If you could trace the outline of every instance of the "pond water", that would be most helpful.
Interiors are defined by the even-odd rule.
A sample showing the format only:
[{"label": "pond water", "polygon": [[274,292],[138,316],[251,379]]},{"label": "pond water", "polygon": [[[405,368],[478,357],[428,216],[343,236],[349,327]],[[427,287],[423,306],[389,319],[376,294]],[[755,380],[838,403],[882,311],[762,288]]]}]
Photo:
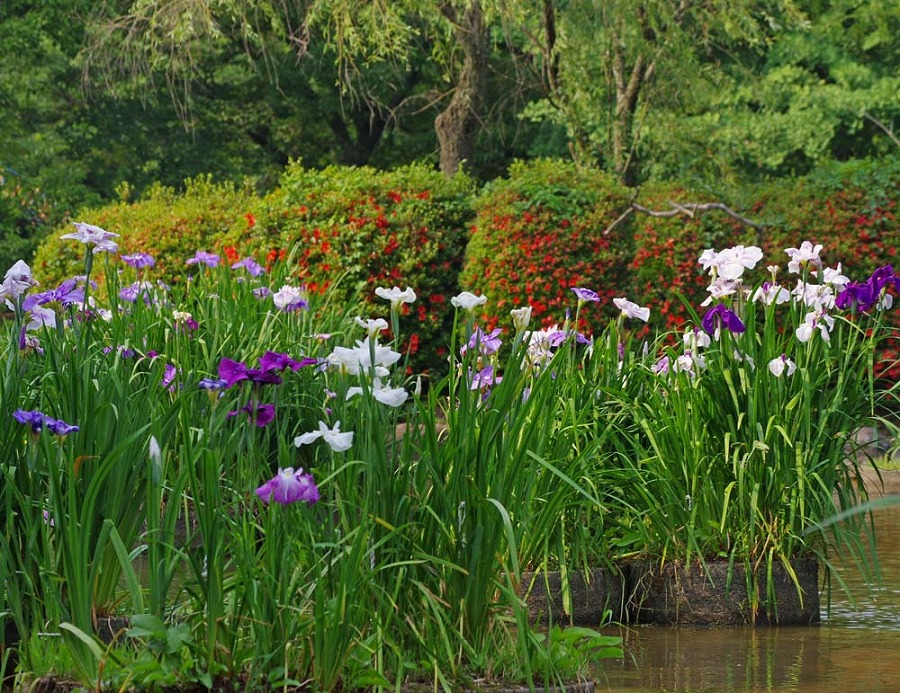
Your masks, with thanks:
[{"label": "pond water", "polygon": [[783,628],[690,628],[634,627],[612,630],[622,635],[625,657],[622,661],[606,661],[595,678],[597,691],[613,693],[644,693],[664,691],[734,693],[743,692],[804,693],[893,693],[900,690],[900,505],[876,511],[876,535],[882,578],[878,587],[872,588],[852,565],[840,569],[853,597],[833,588],[830,611],[826,609],[827,597],[822,595],[822,622],[820,626]]}]

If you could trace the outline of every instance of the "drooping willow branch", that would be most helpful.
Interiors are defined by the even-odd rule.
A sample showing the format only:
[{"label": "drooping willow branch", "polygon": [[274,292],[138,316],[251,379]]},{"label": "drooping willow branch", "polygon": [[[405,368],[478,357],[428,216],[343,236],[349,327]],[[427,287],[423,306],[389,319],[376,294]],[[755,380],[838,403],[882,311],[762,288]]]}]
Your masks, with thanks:
[{"label": "drooping willow branch", "polygon": [[679,215],[684,215],[694,219],[696,213],[711,210],[718,210],[723,212],[745,225],[759,231],[763,229],[762,225],[738,213],[723,203],[718,202],[708,203],[677,203],[670,200],[671,210],[653,210],[632,201],[629,207],[614,221],[604,230],[603,234],[607,235],[632,214],[638,212],[654,217],[671,217]]}]

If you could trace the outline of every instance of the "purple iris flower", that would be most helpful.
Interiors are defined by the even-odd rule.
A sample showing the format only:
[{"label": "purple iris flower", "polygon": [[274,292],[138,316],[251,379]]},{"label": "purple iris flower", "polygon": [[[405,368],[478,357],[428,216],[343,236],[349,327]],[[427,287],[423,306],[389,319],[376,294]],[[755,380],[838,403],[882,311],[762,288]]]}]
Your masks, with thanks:
[{"label": "purple iris flower", "polygon": [[717,329],[723,326],[730,331],[737,334],[745,332],[746,328],[736,313],[729,309],[723,304],[717,304],[708,311],[704,316],[702,320],[702,327],[708,334],[713,335]]},{"label": "purple iris flower", "polygon": [[61,420],[46,416],[44,422],[48,430],[53,434],[59,436],[65,436],[78,431],[80,426],[69,424]]},{"label": "purple iris flower", "polygon": [[232,417],[241,412],[246,412],[251,421],[258,427],[264,427],[273,421],[275,417],[275,409],[274,404],[267,404],[257,405],[254,403],[249,403],[237,411],[230,411],[227,416]]},{"label": "purple iris flower", "polygon": [[170,390],[174,389],[173,381],[175,380],[178,372],[177,368],[171,364],[165,364],[164,373],[161,383],[163,387],[168,387]]},{"label": "purple iris flower", "polygon": [[867,311],[877,304],[883,292],[889,285],[893,284],[895,290],[900,289],[900,277],[895,275],[891,265],[885,265],[875,270],[871,276],[864,282],[849,282],[845,288],[835,299],[835,306],[843,311],[855,306],[856,310],[863,312]]},{"label": "purple iris flower", "polygon": [[550,332],[547,336],[547,343],[551,348],[555,348],[564,342],[567,336],[566,332],[562,330],[555,330],[557,331]]},{"label": "purple iris flower", "polygon": [[84,301],[84,288],[78,284],[75,278],[63,281],[57,288],[27,296],[23,302],[22,306],[24,310],[29,311],[33,309],[35,305],[44,305],[48,303],[57,302],[65,306],[72,304],[82,304]]},{"label": "purple iris flower", "polygon": [[76,425],[72,425],[44,414],[38,410],[29,411],[18,409],[13,413],[13,417],[20,423],[30,426],[33,433],[39,433],[45,428],[55,435],[60,436],[65,436],[78,431],[79,427]]},{"label": "purple iris flower", "polygon": [[268,297],[272,293],[270,288],[266,286],[262,286],[255,288],[252,292],[255,297],[259,299],[263,299]]},{"label": "purple iris flower", "polygon": [[226,358],[221,358],[218,368],[219,379],[224,380],[229,388],[239,382],[248,378],[246,364]]},{"label": "purple iris flower", "polygon": [[500,337],[502,332],[501,328],[496,328],[489,333],[485,334],[480,327],[476,327],[471,336],[467,344],[461,349],[464,354],[468,349],[479,349],[481,354],[486,355],[491,355],[497,352],[502,344]]},{"label": "purple iris flower", "polygon": [[198,386],[201,389],[209,391],[218,391],[224,389],[228,386],[228,381],[224,379],[203,378],[199,381]]},{"label": "purple iris flower", "polygon": [[285,353],[267,351],[259,360],[260,371],[267,372],[274,370],[283,370],[289,367],[292,371],[296,371],[301,368],[318,363],[318,360],[310,357],[303,357],[299,362]]},{"label": "purple iris flower", "polygon": [[22,424],[30,426],[33,432],[37,433],[41,432],[44,426],[45,415],[38,410],[29,411],[18,409],[12,415],[15,420]]},{"label": "purple iris flower", "polygon": [[221,260],[220,256],[200,250],[196,252],[194,256],[186,261],[186,265],[193,265],[202,264],[208,267],[213,268],[217,267]]},{"label": "purple iris flower", "polygon": [[244,268],[252,277],[257,277],[265,273],[265,269],[254,260],[253,256],[249,256],[235,263],[230,267],[233,269],[237,269]]},{"label": "purple iris flower", "polygon": [[855,306],[856,311],[867,312],[876,302],[879,294],[875,293],[873,285],[868,282],[850,282],[845,287],[838,295],[835,299],[835,305],[838,309],[847,310]]},{"label": "purple iris flower", "polygon": [[218,371],[219,378],[226,381],[228,389],[242,380],[249,380],[255,384],[272,384],[276,385],[281,383],[282,379],[274,373],[260,369],[252,369],[247,367],[244,363],[225,358],[220,360]]},{"label": "purple iris flower", "polygon": [[113,351],[117,351],[119,355],[122,359],[128,359],[132,358],[136,356],[136,350],[132,348],[127,348],[123,346],[114,347],[106,346],[102,350],[105,355],[112,353]]},{"label": "purple iris flower", "polygon": [[283,379],[274,372],[289,369],[296,371],[304,367],[318,363],[317,359],[305,357],[298,361],[284,353],[268,351],[259,360],[259,369],[250,368],[242,362],[226,358],[222,358],[219,363],[218,372],[219,379],[224,380],[229,388],[243,380],[248,380],[258,385],[267,384],[280,384]]},{"label": "purple iris flower", "polygon": [[652,367],[653,372],[658,375],[667,374],[669,371],[670,365],[670,361],[668,356],[664,355],[658,359],[656,363]]},{"label": "purple iris flower", "polygon": [[580,302],[600,302],[601,299],[597,293],[590,289],[577,287],[573,287],[571,290],[575,293]]},{"label": "purple iris flower", "polygon": [[127,255],[121,255],[120,257],[123,262],[137,269],[147,268],[155,266],[155,259],[149,254],[142,252],[136,252],[138,253]]},{"label": "purple iris flower", "polygon": [[255,492],[262,502],[267,503],[274,501],[283,505],[301,501],[311,505],[317,502],[321,496],[311,474],[304,474],[302,469],[295,470],[289,467],[279,469],[275,477],[256,489]]},{"label": "purple iris flower", "polygon": [[138,298],[142,298],[145,304],[149,305],[154,301],[150,293],[150,289],[152,285],[146,282],[135,282],[120,289],[118,295],[120,300],[135,304]]},{"label": "purple iris flower", "polygon": [[501,381],[502,377],[495,377],[493,366],[488,365],[473,375],[470,371],[470,390],[486,389],[491,387]]}]

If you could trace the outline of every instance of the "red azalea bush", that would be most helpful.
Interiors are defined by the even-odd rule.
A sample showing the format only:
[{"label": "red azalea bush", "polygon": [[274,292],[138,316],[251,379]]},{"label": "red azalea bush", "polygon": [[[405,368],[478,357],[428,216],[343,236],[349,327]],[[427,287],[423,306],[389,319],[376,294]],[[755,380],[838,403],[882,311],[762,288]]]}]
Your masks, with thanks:
[{"label": "red azalea bush", "polygon": [[[804,239],[823,246],[822,258],[825,265],[834,267],[841,262],[843,274],[855,281],[864,281],[880,266],[890,264],[900,270],[900,222],[898,218],[900,194],[900,161],[858,161],[827,167],[791,186],[772,184],[760,194],[759,213],[768,223],[764,237],[763,250],[767,256],[775,257],[787,247],[795,247]],[[878,356],[882,361],[877,372],[893,380],[900,379],[900,339],[889,338]],[[900,329],[900,306],[896,306],[885,314],[890,326]]]},{"label": "red azalea bush", "polygon": [[485,327],[491,328],[498,324],[511,326],[510,310],[529,304],[533,307],[532,321],[545,325],[563,321],[566,309],[577,304],[572,287],[584,287],[597,291],[602,303],[585,305],[580,313],[581,331],[597,331],[609,316],[613,297],[622,296],[628,284],[627,265],[632,253],[632,242],[627,226],[619,226],[608,233],[604,232],[627,206],[627,191],[604,172],[578,169],[571,163],[548,160],[515,163],[510,169],[508,178],[496,180],[486,186],[475,202],[476,218],[459,283],[463,289],[486,295],[489,300],[484,307]]},{"label": "red azalea bush", "polygon": [[419,298],[411,305],[404,304],[400,324],[405,349],[410,350],[412,370],[419,371],[442,366],[453,320],[449,299],[458,291],[457,281],[467,239],[467,228],[471,221],[472,180],[461,174],[449,179],[425,165],[413,165],[389,172],[369,168],[331,167],[324,170],[307,169],[295,162],[285,171],[278,189],[264,199],[264,210],[253,227],[227,235],[228,245],[241,255],[251,253],[269,263],[281,257],[295,265],[291,272],[312,291],[331,288],[333,301],[358,301],[361,317],[388,316],[390,305],[373,294],[377,287],[412,287]]},{"label": "red azalea bush", "polygon": [[[779,262],[783,268],[789,258],[784,251],[807,240],[823,245],[823,261],[832,268],[840,262],[844,274],[854,281],[864,281],[879,265],[900,263],[900,227],[897,220],[897,203],[900,186],[900,165],[880,161],[837,164],[800,179],[773,182],[745,193],[749,203],[739,204],[717,196],[685,189],[673,184],[645,184],[637,201],[646,208],[657,210],[671,209],[671,203],[723,202],[762,227],[757,230],[720,211],[706,211],[691,218],[684,215],[662,218],[635,212],[629,219],[636,244],[631,264],[631,289],[638,302],[651,307],[651,327],[662,329],[679,329],[691,312],[676,295],[680,293],[695,311],[705,296],[709,279],[697,262],[704,248],[720,249],[740,244],[760,246],[767,261]],[[880,354],[882,374],[895,379],[900,375],[898,341],[888,339]],[[886,314],[891,325],[900,326],[900,313],[896,309]],[[759,267],[752,280],[765,281],[766,269]],[[780,280],[789,283],[784,273]]]},{"label": "red azalea bush", "polygon": [[767,222],[762,249],[768,254],[778,254],[806,239],[823,245],[823,261],[831,267],[841,262],[845,274],[854,280],[863,281],[877,266],[900,263],[900,226],[897,218],[900,193],[900,163],[892,165],[882,162],[853,162],[824,169],[789,186],[774,184],[762,190],[759,196],[758,213]]},{"label": "red azalea bush", "polygon": [[[260,203],[259,198],[249,186],[242,187],[229,183],[214,183],[209,176],[186,180],[183,193],[161,185],[152,186],[137,202],[122,201],[95,208],[81,209],[75,219],[98,226],[121,236],[117,240],[121,254],[144,252],[153,256],[157,262],[151,276],[164,277],[167,282],[178,281],[184,278],[188,269],[184,262],[198,250],[221,253],[223,249],[222,236],[229,229],[247,227]],[[33,271],[44,286],[52,286],[67,278],[84,272],[84,247],[77,243],[59,240],[59,236],[75,229],[70,225],[64,225],[45,239],[38,249],[33,262]]]}]

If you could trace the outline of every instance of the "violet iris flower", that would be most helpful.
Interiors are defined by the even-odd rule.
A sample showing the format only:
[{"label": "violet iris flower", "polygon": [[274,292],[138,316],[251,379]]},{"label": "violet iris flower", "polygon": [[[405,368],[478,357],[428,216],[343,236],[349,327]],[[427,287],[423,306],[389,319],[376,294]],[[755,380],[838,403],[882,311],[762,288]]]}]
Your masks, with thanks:
[{"label": "violet iris flower", "polygon": [[235,416],[240,412],[246,412],[251,421],[258,427],[264,427],[273,421],[275,417],[275,409],[274,404],[258,404],[251,402],[246,405],[239,410],[231,411],[226,415],[230,418]]},{"label": "violet iris flower", "polygon": [[221,359],[218,369],[219,379],[224,380],[229,388],[243,380],[249,380],[255,384],[280,384],[283,380],[273,371],[279,371],[290,368],[291,370],[296,371],[306,366],[318,363],[316,359],[305,357],[298,361],[292,358],[286,353],[267,351],[259,360],[259,369],[249,368],[245,363],[226,358]]},{"label": "violet iris flower", "polygon": [[727,308],[724,304],[717,304],[710,309],[704,316],[702,320],[702,328],[710,335],[714,334],[716,330],[723,326],[733,333],[737,334],[745,332],[746,327],[735,312]]},{"label": "violet iris flower", "polygon": [[186,261],[186,265],[193,265],[202,264],[210,268],[214,268],[217,267],[221,260],[220,256],[200,250],[196,252],[194,256]]},{"label": "violet iris flower", "polygon": [[220,360],[218,371],[219,378],[226,381],[228,389],[242,380],[249,380],[255,384],[279,384],[283,381],[279,376],[272,372],[249,368],[244,363],[225,358]]},{"label": "violet iris flower", "polygon": [[244,268],[252,277],[257,277],[265,273],[265,269],[260,265],[255,260],[252,256],[249,256],[235,263],[230,267],[233,269],[237,269]]},{"label": "violet iris flower", "polygon": [[37,410],[28,411],[19,409],[13,413],[13,417],[20,423],[30,426],[33,433],[38,434],[45,428],[55,435],[60,436],[65,436],[78,431],[80,426],[70,424],[58,419],[49,416]]},{"label": "violet iris flower", "polygon": [[173,382],[177,376],[178,370],[173,364],[166,364],[164,368],[164,374],[161,383],[163,387],[167,387],[171,390],[174,390]]},{"label": "violet iris flower", "polygon": [[30,426],[33,432],[38,433],[42,431],[44,424],[45,415],[38,410],[28,411],[20,409],[17,409],[12,415],[15,420],[22,424]]},{"label": "violet iris flower", "polygon": [[121,288],[118,294],[120,300],[131,303],[136,303],[139,297],[143,298],[145,304],[150,305],[153,301],[149,291],[152,289],[152,284],[145,282],[135,282]]},{"label": "violet iris flower", "polygon": [[311,474],[304,474],[302,468],[295,471],[292,467],[279,469],[275,477],[256,489],[255,492],[262,502],[267,503],[274,501],[283,505],[301,501],[311,505],[317,502],[320,496],[318,489]]},{"label": "violet iris flower", "polygon": [[864,282],[849,282],[844,289],[835,299],[835,306],[843,311],[855,306],[857,311],[866,312],[878,303],[884,291],[889,285],[893,284],[895,290],[900,289],[900,278],[894,273],[891,265],[885,265],[875,270],[871,276]]},{"label": "violet iris flower", "polygon": [[116,351],[122,359],[129,359],[136,356],[136,350],[132,348],[127,348],[121,345],[117,347],[105,346],[102,350],[103,354],[107,355]]},{"label": "violet iris flower", "polygon": [[276,370],[283,370],[289,367],[293,372],[309,365],[313,365],[317,363],[317,359],[305,357],[298,362],[285,353],[267,351],[259,360],[260,369],[265,372]]},{"label": "violet iris flower", "polygon": [[469,349],[479,349],[481,354],[486,355],[491,355],[497,352],[502,344],[500,337],[502,332],[501,328],[496,328],[489,333],[484,333],[480,327],[476,327],[471,336],[467,344],[462,347],[461,351],[464,353]]},{"label": "violet iris flower", "polygon": [[600,298],[598,294],[592,290],[586,288],[574,287],[571,289],[575,294],[580,302],[600,302]]},{"label": "violet iris flower", "polygon": [[36,306],[54,302],[58,302],[62,305],[79,304],[84,304],[84,287],[78,285],[75,278],[64,280],[56,289],[49,290],[27,296],[23,302],[22,307],[25,311],[30,311]]},{"label": "violet iris flower", "polygon": [[281,383],[282,379],[273,372],[250,368],[244,363],[225,358],[220,361],[218,372],[219,378],[225,380],[228,384],[229,388],[238,382],[245,380],[249,380],[255,384],[272,384],[276,385]]},{"label": "violet iris flower", "polygon": [[501,381],[503,377],[495,377],[494,368],[490,365],[485,367],[476,373],[469,372],[470,382],[469,390],[474,390],[490,388]]},{"label": "violet iris flower", "polygon": [[216,391],[224,389],[228,386],[228,381],[221,379],[204,378],[199,381],[198,386],[201,389],[209,391]]},{"label": "violet iris flower", "polygon": [[138,252],[130,255],[121,255],[120,257],[122,261],[136,269],[148,268],[155,266],[155,259],[149,254],[142,252]]},{"label": "violet iris flower", "polygon": [[80,426],[69,424],[61,420],[46,416],[44,423],[48,430],[53,434],[59,436],[65,436],[78,431]]}]

